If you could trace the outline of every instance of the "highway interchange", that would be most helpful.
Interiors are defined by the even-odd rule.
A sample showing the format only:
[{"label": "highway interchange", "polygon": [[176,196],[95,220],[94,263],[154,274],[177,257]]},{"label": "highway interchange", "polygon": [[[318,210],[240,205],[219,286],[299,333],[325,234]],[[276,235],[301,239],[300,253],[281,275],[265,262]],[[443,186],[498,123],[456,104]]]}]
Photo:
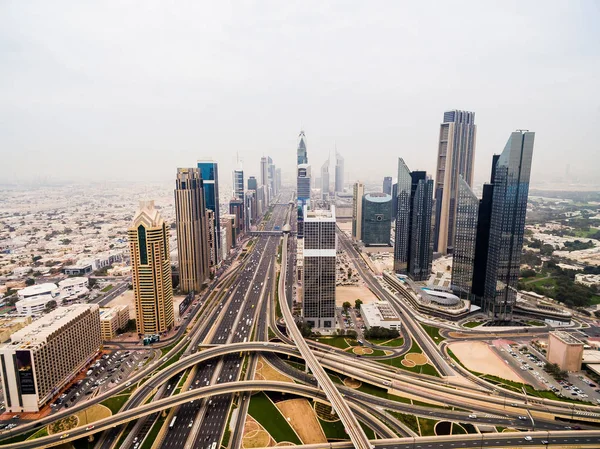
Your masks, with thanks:
[{"label": "highway interchange", "polygon": [[[355,447],[421,448],[482,447],[513,447],[547,441],[552,444],[583,446],[599,444],[599,431],[556,431],[566,425],[547,419],[536,419],[535,424],[519,422],[515,417],[525,409],[570,415],[574,407],[554,401],[536,401],[526,405],[523,396],[517,393],[505,395],[519,402],[516,407],[506,407],[506,399],[490,394],[490,384],[479,383],[481,391],[458,389],[451,379],[465,373],[450,364],[445,356],[410,315],[409,310],[377,282],[349,243],[340,237],[338,242],[352,255],[356,267],[369,286],[378,296],[389,300],[403,317],[405,328],[423,349],[438,371],[448,377],[444,380],[416,375],[348,354],[330,347],[313,343],[308,346],[298,334],[290,309],[292,289],[290,282],[293,276],[288,266],[294,258],[284,242],[280,284],[275,286],[275,261],[281,238],[269,235],[256,237],[252,247],[230,277],[225,276],[211,288],[211,301],[198,306],[192,313],[192,318],[202,309],[202,313],[187,334],[179,333],[180,340],[165,357],[150,364],[131,378],[132,383],[144,380],[118,415],[98,422],[91,431],[81,427],[71,430],[67,439],[54,435],[31,441],[9,444],[7,448],[27,448],[48,447],[107,429],[98,440],[97,449],[115,448],[127,422],[135,422],[121,441],[121,448],[135,447],[134,441],[142,441],[162,410],[168,410],[167,425],[176,417],[173,427],[159,433],[160,447],[170,449],[218,446],[225,434],[232,403],[236,401],[239,413],[230,436],[231,447],[241,447],[241,439],[249,395],[239,392],[258,390],[288,391],[317,400],[331,402],[344,422]],[[547,430],[523,434],[461,435],[431,438],[417,437],[392,419],[383,424],[384,409],[459,422],[469,422],[468,412],[412,405],[380,398],[331,383],[321,366],[385,388],[416,392],[424,398],[441,401],[449,405],[459,404],[479,414],[476,422]],[[277,368],[307,385],[252,381],[258,353],[262,353]],[[287,204],[276,204],[265,228],[269,230],[290,220],[293,208]],[[274,316],[274,288],[285,301],[281,308],[292,339],[276,327]],[[313,374],[306,374],[292,367],[276,356],[277,352],[305,359]],[[366,423],[387,440],[367,441],[357,418]],[[280,339],[282,344],[266,343],[268,326]],[[188,374],[179,394],[173,394],[184,373]],[[582,414],[594,413],[594,407],[578,407]],[[76,405],[70,412],[96,402],[96,398],[86,403]],[[334,443],[332,447],[352,447],[345,443]],[[533,436],[531,443],[522,439],[527,435]],[[198,345],[209,345],[199,352]],[[152,377],[144,379],[151,372],[158,373]]]}]

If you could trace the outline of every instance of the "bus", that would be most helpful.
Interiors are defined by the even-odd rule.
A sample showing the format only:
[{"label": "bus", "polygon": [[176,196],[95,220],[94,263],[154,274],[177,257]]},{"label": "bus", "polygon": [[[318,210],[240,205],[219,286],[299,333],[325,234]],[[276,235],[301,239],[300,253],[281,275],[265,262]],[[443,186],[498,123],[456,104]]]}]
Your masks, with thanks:
[{"label": "bus", "polygon": [[213,442],[210,447],[210,449],[216,449],[216,442]]},{"label": "bus", "polygon": [[170,421],[169,430],[173,429],[174,426],[176,421],[177,416],[174,416],[171,422]]},{"label": "bus", "polygon": [[364,343],[363,341],[359,339],[358,341],[357,339],[358,344],[361,346],[365,345],[364,344]]}]

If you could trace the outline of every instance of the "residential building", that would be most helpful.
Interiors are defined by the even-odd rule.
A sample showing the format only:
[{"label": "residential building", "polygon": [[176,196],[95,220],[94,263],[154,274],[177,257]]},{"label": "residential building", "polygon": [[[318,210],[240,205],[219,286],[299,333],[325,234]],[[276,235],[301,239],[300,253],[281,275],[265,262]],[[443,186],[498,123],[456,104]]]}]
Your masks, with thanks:
[{"label": "residential building", "polygon": [[243,199],[232,198],[229,203],[229,212],[237,217],[235,222],[236,228],[236,239],[239,238],[245,229],[245,210],[244,203]]},{"label": "residential building", "polygon": [[220,263],[219,255],[221,254],[220,229],[220,209],[218,171],[218,164],[211,160],[201,160],[196,164],[200,170],[201,177],[203,181],[203,187],[205,199],[205,208],[214,212],[213,219],[213,223],[214,233],[213,238],[215,250],[211,252],[212,256],[211,263],[212,266],[218,266]]},{"label": "residential building", "polygon": [[114,339],[117,335],[119,330],[126,328],[130,319],[129,308],[127,305],[116,305],[118,306],[103,308],[99,308],[100,316],[101,336],[103,341],[109,341]]},{"label": "residential building", "polygon": [[462,299],[471,299],[474,266],[475,260],[475,245],[477,234],[477,223],[479,208],[479,200],[470,187],[463,178],[459,175],[459,184],[456,213],[456,223],[455,242],[453,254],[452,273],[451,287],[454,293]]},{"label": "residential building", "polygon": [[344,192],[344,158],[336,151],[336,155],[335,178],[335,193]]},{"label": "residential building", "polygon": [[205,204],[203,181],[198,168],[177,168],[175,199],[175,209],[179,271],[179,287],[182,292],[187,293],[192,291],[200,292],[202,286],[208,279],[210,275],[211,248],[209,242],[209,232]]},{"label": "residential building", "polygon": [[399,157],[398,172],[398,186],[396,226],[394,254],[394,269],[397,273],[406,274],[416,281],[426,280],[431,270],[432,255],[431,232],[431,223],[433,203],[433,182],[424,171],[410,171],[403,160]]},{"label": "residential building", "polygon": [[303,210],[305,206],[309,208],[310,206],[311,182],[311,167],[307,164],[302,164],[297,166],[297,204],[298,212],[297,221],[298,219],[297,228],[297,238],[303,238],[303,221],[304,215]]},{"label": "residential building", "polygon": [[245,217],[245,229],[250,230],[251,225],[255,224],[258,216],[257,209],[256,192],[252,190],[247,190],[244,194],[245,209],[244,213]]},{"label": "residential building", "polygon": [[153,201],[140,201],[140,208],[135,215],[128,231],[132,272],[132,281],[135,299],[136,321],[137,332],[141,335],[150,334],[158,334],[166,332],[173,327],[174,321],[173,293],[169,252],[169,229],[159,212],[155,209]]},{"label": "residential building", "polygon": [[581,370],[584,347],[584,343],[576,338],[570,333],[563,331],[552,331],[548,333],[548,340],[547,359],[549,363],[556,363],[560,369],[570,372],[577,372]]},{"label": "residential building", "polygon": [[229,252],[236,244],[236,234],[237,236],[236,227],[236,221],[237,217],[232,214],[223,214],[221,222],[221,226],[225,228],[226,232],[226,240],[223,241],[223,245],[227,250],[227,255]]},{"label": "residential building", "polygon": [[362,199],[364,195],[364,185],[359,181],[354,184],[353,189],[353,201],[352,224],[352,236],[355,241],[360,241],[362,238],[362,211],[363,203]]},{"label": "residential building", "polygon": [[207,226],[207,234],[209,253],[210,271],[214,271],[215,267],[212,261],[215,260],[222,260],[217,252],[218,250],[216,242],[217,238],[216,233],[214,217],[215,212],[209,209],[205,209],[205,219]]},{"label": "residential building", "polygon": [[333,329],[335,325],[335,298],[336,276],[336,236],[335,209],[332,205],[330,210],[310,210],[306,207],[304,209],[303,290],[303,298],[302,307],[304,320],[312,327],[316,329]]},{"label": "residential building", "polygon": [[392,195],[392,177],[384,177],[383,184],[383,193],[385,193],[391,195]]},{"label": "residential building", "polygon": [[97,304],[77,304],[59,308],[12,334],[11,343],[0,345],[0,361],[2,382],[6,411],[15,413],[26,412],[37,412],[64,386],[89,364],[100,350],[101,340],[99,309]]},{"label": "residential building", "polygon": [[330,162],[328,158],[321,168],[321,199],[329,199],[329,184],[330,186],[329,169]]},{"label": "residential building", "polygon": [[244,171],[240,168],[233,171],[233,194],[234,198],[243,201],[244,197]]},{"label": "residential building", "polygon": [[366,329],[370,329],[373,327],[379,327],[394,330],[401,330],[402,324],[401,319],[391,306],[388,301],[379,301],[368,304],[361,304],[360,309],[361,313]]},{"label": "residential building", "polygon": [[436,219],[434,233],[434,249],[443,254],[452,253],[454,245],[456,224],[456,213],[460,175],[471,188],[473,180],[473,167],[475,155],[476,129],[474,112],[452,110],[444,113],[443,122],[440,127],[437,162],[435,191]]},{"label": "residential building", "polygon": [[497,320],[511,320],[516,298],[524,233],[532,158],[535,133],[527,131],[519,130],[512,133],[494,168],[494,182],[489,237],[483,307],[491,317]]},{"label": "residential building", "polygon": [[383,193],[369,193],[362,196],[361,221],[361,239],[365,246],[389,246],[391,235],[391,213],[392,199],[391,195]]}]

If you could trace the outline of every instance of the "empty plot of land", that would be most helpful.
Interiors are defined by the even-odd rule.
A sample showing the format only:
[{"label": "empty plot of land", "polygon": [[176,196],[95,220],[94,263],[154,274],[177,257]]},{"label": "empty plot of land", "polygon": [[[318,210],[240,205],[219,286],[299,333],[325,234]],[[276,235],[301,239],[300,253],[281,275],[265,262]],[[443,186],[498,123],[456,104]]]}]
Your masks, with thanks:
[{"label": "empty plot of land", "polygon": [[292,399],[279,402],[276,405],[295,431],[304,444],[323,443],[327,442],[325,435],[308,400],[304,399]]},{"label": "empty plot of land", "polygon": [[524,380],[489,347],[485,342],[471,341],[466,342],[459,342],[450,344],[449,347],[462,363],[469,369],[480,373],[489,374],[505,379],[517,382],[524,382]]},{"label": "empty plot of land", "polygon": [[267,362],[261,357],[257,364],[257,368],[255,374],[255,379],[262,380],[267,380],[287,382],[292,382],[294,381],[274,368]]},{"label": "empty plot of land", "polygon": [[364,286],[337,286],[336,289],[336,306],[341,307],[345,301],[350,302],[351,305],[354,306],[356,299],[361,299],[362,303],[368,304],[374,302],[378,300],[376,296],[371,292],[368,287]]}]

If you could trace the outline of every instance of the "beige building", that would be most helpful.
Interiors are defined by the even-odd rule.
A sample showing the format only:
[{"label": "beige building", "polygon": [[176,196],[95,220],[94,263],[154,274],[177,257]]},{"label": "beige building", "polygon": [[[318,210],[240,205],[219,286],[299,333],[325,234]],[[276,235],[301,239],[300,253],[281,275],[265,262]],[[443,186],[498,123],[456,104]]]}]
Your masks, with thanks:
[{"label": "beige building", "polygon": [[353,201],[352,224],[352,236],[355,241],[360,241],[362,238],[362,204],[364,193],[364,183],[356,182],[353,188]]},{"label": "beige building", "polygon": [[206,213],[203,182],[198,168],[177,168],[175,199],[175,207],[179,271],[180,282],[179,287],[183,293],[187,293],[191,291],[199,292],[203,284],[208,280],[210,273],[210,262],[211,258],[209,241],[213,240],[209,235],[208,223]]},{"label": "beige building", "polygon": [[7,318],[0,318],[0,342],[4,342],[10,339],[12,334],[30,324],[32,320],[30,315],[25,317]]},{"label": "beige building", "polygon": [[77,304],[66,307],[60,307],[13,334],[10,343],[0,345],[0,361],[2,382],[7,412],[36,412],[93,360],[100,350],[101,340],[99,307],[95,304]]},{"label": "beige building", "polygon": [[563,370],[574,372],[581,370],[583,354],[584,343],[577,339],[567,332],[561,331],[549,332],[547,358],[550,363],[556,363]]},{"label": "beige building", "polygon": [[159,213],[155,208],[153,201],[142,201],[128,231],[132,272],[132,282],[135,296],[136,324],[138,334],[158,334],[166,332],[172,328],[174,324],[173,292],[169,254],[169,234],[168,227]]},{"label": "beige building", "polygon": [[120,305],[110,308],[100,308],[100,318],[102,341],[108,341],[114,339],[117,334],[117,331],[126,327],[130,318],[129,309],[128,305]]}]

